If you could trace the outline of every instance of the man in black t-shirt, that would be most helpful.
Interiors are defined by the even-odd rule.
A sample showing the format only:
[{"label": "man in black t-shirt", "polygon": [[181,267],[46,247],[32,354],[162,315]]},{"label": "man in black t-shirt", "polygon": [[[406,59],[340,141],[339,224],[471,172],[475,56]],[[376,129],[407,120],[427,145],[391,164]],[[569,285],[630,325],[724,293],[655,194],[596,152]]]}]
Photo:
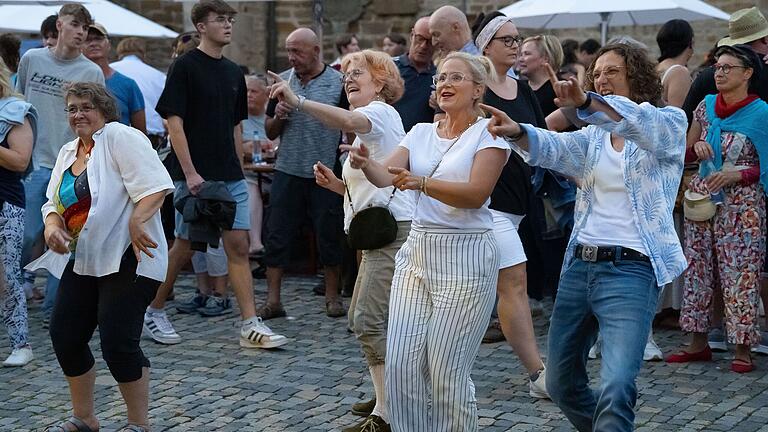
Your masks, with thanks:
[{"label": "man in black t-shirt", "polygon": [[[237,204],[234,223],[231,230],[223,231],[222,238],[228,261],[228,272],[243,320],[240,331],[240,345],[247,348],[273,348],[287,343],[285,336],[276,335],[256,317],[250,268],[248,257],[250,220],[248,201],[248,190],[241,167],[242,156],[241,121],[247,118],[246,84],[240,68],[222,55],[222,48],[231,42],[232,29],[236,11],[222,0],[202,0],[192,8],[191,19],[201,37],[199,46],[176,60],[169,71],[165,88],[155,110],[167,120],[172,151],[168,167],[176,188],[174,197],[188,193],[197,194],[205,181],[223,182]],[[158,343],[173,344],[182,340],[174,330],[163,309],[165,301],[181,268],[192,256],[188,225],[177,211],[176,218],[176,240],[170,250],[167,277],[145,315],[144,330]],[[223,297],[213,298],[217,301],[225,301]]]}]

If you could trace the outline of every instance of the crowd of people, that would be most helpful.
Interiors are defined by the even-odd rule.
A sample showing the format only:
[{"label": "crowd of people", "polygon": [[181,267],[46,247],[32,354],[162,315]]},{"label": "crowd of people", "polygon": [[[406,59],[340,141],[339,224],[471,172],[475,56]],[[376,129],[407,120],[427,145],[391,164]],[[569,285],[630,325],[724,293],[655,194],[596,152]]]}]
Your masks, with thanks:
[{"label": "crowd of people", "polygon": [[[147,64],[141,39],[122,39],[113,63],[108,29],[94,21],[84,4],[67,4],[41,24],[42,47],[19,54],[18,37],[0,34],[0,305],[12,349],[3,366],[23,366],[34,360],[29,338],[27,301],[39,301],[55,354],[71,391],[72,416],[45,429],[52,432],[95,431],[100,428],[94,400],[95,362],[88,344],[98,326],[102,355],[125,400],[127,432],[149,431],[150,363],[139,345],[142,335],[166,346],[183,343],[166,312],[171,301],[178,313],[218,316],[233,313],[230,287],[239,310],[237,341],[244,348],[276,349],[291,342],[263,322],[288,315],[280,296],[302,227],[309,223],[325,280],[314,291],[323,295],[326,316],[343,318],[360,345],[373,384],[373,398],[352,405],[352,412],[365,418],[343,431],[473,431],[479,428],[471,371],[481,343],[506,340],[525,368],[531,398],[552,399],[578,431],[632,431],[642,361],[712,361],[712,352],[736,346],[731,371],[745,374],[756,368],[752,352],[768,354],[768,335],[760,326],[761,304],[768,305],[766,198],[768,187],[768,131],[760,124],[768,115],[768,22],[756,7],[733,13],[728,36],[720,40],[700,67],[689,69],[695,33],[685,20],[670,20],[657,35],[660,57],[652,60],[648,47],[626,35],[607,42],[564,40],[546,34],[522,36],[512,19],[497,11],[480,15],[472,25],[458,8],[446,5],[415,21],[408,38],[392,32],[381,41],[381,49],[362,49],[355,34],[336,39],[337,60],[324,63],[321,39],[309,28],[294,29],[284,41],[289,70],[253,74],[221,54],[231,40],[237,11],[222,0],[200,0],[190,11],[195,30],[178,36],[171,52],[173,62],[166,75]],[[665,309],[679,309],[679,326],[692,340],[665,358],[653,339],[654,316]],[[544,295],[555,298],[543,357],[532,324]],[[174,282],[190,262],[198,280],[195,294],[175,300]],[[587,361],[602,356],[599,392],[590,389]],[[267,297],[256,303],[253,276],[266,278]],[[35,276],[46,277],[45,290],[36,289]]]}]

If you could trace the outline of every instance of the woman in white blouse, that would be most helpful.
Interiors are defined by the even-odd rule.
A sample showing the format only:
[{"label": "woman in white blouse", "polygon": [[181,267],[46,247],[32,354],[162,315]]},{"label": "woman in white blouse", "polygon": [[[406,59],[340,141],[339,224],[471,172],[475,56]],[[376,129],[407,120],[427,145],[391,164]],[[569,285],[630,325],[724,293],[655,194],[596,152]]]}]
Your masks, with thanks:
[{"label": "woman in white blouse", "polygon": [[[352,168],[348,159],[343,166],[343,179],[338,179],[330,168],[319,162],[314,166],[316,181],[319,185],[344,196],[345,228],[346,233],[356,213],[372,205],[387,206],[397,221],[398,229],[397,238],[389,244],[378,249],[363,251],[349,313],[350,325],[362,347],[369,368],[377,401],[371,414],[361,423],[343,431],[380,430],[389,423],[384,382],[384,366],[386,351],[390,290],[395,264],[395,255],[409,234],[413,209],[413,192],[396,192],[391,185],[386,189],[380,189],[369,182],[361,171]],[[353,110],[349,111],[333,106],[298,98],[278,75],[269,72],[278,81],[271,90],[271,95],[320,120],[327,126],[357,134],[353,146],[357,148],[364,144],[370,151],[373,160],[383,161],[395,151],[405,135],[400,115],[391,105],[403,95],[403,81],[391,57],[381,52],[365,50],[345,56],[341,64],[345,92]]]},{"label": "woman in white blouse", "polygon": [[402,190],[416,190],[417,199],[411,232],[397,256],[391,293],[386,365],[386,383],[392,431],[478,430],[474,388],[469,375],[492,310],[498,274],[499,258],[488,199],[510,153],[506,142],[492,138],[486,129],[488,120],[482,118],[478,105],[494,72],[490,60],[463,53],[452,53],[440,63],[435,78],[437,102],[447,117],[433,124],[417,124],[388,158],[381,162],[375,161],[366,145],[341,147],[350,151],[350,165],[363,171],[372,183],[383,188],[395,186]]},{"label": "woman in white blouse", "polygon": [[48,202],[42,208],[45,225],[45,240],[50,250],[27,268],[45,267],[61,280],[50,324],[50,333],[56,356],[69,384],[73,408],[73,417],[45,430],[54,432],[99,430],[99,423],[94,411],[95,362],[88,345],[95,329],[99,327],[103,357],[119,386],[127,407],[127,425],[121,431],[148,431],[149,362],[139,346],[144,313],[166,273],[167,249],[159,211],[165,196],[174,189],[171,180],[146,136],[137,130],[119,123],[115,101],[101,84],[77,83],[68,89],[65,98],[69,122],[77,138],[63,146],[58,156],[47,191]]}]

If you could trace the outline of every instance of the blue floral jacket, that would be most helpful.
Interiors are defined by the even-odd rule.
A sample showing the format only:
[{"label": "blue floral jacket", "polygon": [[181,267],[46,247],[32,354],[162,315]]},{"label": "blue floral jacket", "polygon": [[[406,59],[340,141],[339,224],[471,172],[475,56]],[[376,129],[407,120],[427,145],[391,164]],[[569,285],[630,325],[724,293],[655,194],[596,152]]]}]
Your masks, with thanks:
[{"label": "blue floral jacket", "polygon": [[529,164],[554,170],[581,179],[582,186],[577,193],[574,228],[568,246],[563,269],[574,259],[575,240],[591,214],[595,180],[594,168],[609,133],[625,137],[624,164],[624,182],[630,196],[635,224],[650,258],[659,287],[670,282],[688,267],[674,226],[672,213],[683,170],[687,121],[683,111],[674,107],[657,108],[647,103],[637,104],[624,97],[612,95],[603,97],[591,92],[592,99],[604,101],[624,118],[616,123],[604,113],[578,110],[579,118],[591,124],[576,132],[556,133],[524,124],[529,140],[529,152],[514,147]]}]

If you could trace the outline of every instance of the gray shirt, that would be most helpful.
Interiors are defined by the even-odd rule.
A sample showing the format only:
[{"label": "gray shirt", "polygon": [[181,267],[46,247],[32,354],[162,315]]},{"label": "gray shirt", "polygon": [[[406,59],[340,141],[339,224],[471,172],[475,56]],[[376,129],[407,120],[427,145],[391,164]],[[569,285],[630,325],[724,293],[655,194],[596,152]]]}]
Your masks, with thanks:
[{"label": "gray shirt", "polygon": [[66,106],[64,99],[67,85],[77,82],[94,82],[104,85],[105,81],[101,68],[82,55],[70,60],[65,60],[54,57],[53,50],[46,48],[28,50],[20,60],[16,90],[24,95],[26,100],[36,108],[39,116],[37,141],[33,153],[34,166],[53,168],[60,149],[68,142],[74,139],[74,134],[70,128],[65,110]]},{"label": "gray shirt", "polygon": [[[280,150],[275,169],[288,174],[305,178],[314,178],[313,165],[318,161],[329,167],[334,168],[337,150],[341,136],[340,130],[326,128],[321,122],[302,112],[295,111],[290,113],[281,133]],[[290,83],[291,88],[295,94],[303,96],[308,100],[344,108],[348,108],[341,81],[341,73],[330,67],[326,66],[324,70],[304,85],[291,69],[282,73],[281,77]],[[274,116],[275,101],[271,101],[266,114],[270,117]]]}]

